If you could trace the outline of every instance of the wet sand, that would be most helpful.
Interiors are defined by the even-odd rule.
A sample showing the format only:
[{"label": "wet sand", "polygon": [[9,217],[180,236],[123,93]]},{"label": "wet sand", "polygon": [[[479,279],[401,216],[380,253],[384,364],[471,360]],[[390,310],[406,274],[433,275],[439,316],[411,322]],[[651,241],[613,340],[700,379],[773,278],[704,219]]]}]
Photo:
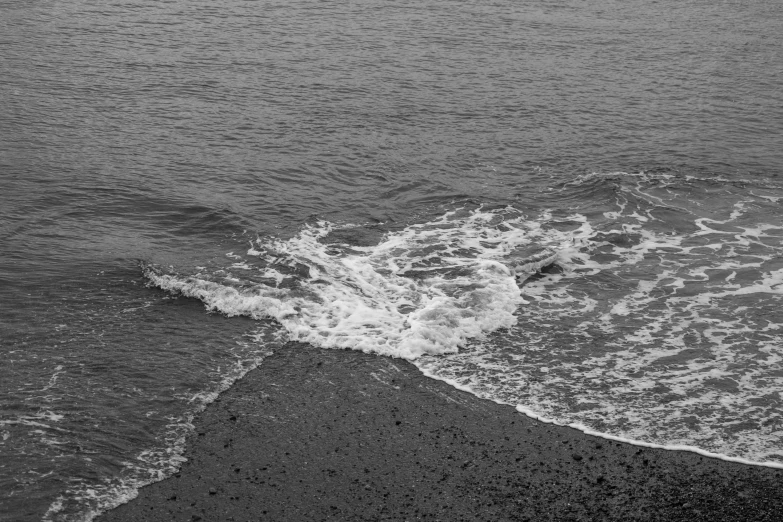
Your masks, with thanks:
[{"label": "wet sand", "polygon": [[426,377],[408,362],[349,351],[321,350],[292,343],[267,359],[214,403],[195,421],[196,431],[188,442],[187,461],[176,476],[141,489],[138,498],[98,518],[100,522],[153,520],[170,521],[311,521],[437,520],[444,521],[594,521],[599,520],[778,521],[783,519],[783,471],[726,462],[690,453],[641,448],[586,435],[576,430],[545,424],[523,416],[510,407],[482,400]]}]

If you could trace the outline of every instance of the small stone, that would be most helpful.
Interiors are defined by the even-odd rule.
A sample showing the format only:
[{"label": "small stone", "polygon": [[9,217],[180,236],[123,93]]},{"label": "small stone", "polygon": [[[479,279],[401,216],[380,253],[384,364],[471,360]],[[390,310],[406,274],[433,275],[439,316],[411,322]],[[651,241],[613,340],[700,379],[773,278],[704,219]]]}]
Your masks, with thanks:
[{"label": "small stone", "polygon": [[209,494],[211,495],[215,495],[217,492],[216,487],[215,489],[214,487],[209,489]]}]

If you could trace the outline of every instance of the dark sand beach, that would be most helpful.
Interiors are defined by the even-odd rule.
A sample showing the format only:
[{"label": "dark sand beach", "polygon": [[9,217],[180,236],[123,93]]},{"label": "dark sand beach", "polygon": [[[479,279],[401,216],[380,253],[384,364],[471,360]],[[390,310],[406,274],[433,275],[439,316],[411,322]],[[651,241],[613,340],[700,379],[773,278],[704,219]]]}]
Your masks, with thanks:
[{"label": "dark sand beach", "polygon": [[239,521],[254,520],[440,520],[444,521],[547,520],[601,520],[778,521],[783,515],[783,471],[722,461],[687,452],[648,449],[589,436],[576,430],[537,422],[508,407],[485,401],[424,376],[408,362],[350,351],[323,350],[291,343],[273,355],[213,403],[195,422],[196,430],[188,442],[187,461],[176,476],[141,489],[137,498],[98,518],[102,521],[171,520]]}]

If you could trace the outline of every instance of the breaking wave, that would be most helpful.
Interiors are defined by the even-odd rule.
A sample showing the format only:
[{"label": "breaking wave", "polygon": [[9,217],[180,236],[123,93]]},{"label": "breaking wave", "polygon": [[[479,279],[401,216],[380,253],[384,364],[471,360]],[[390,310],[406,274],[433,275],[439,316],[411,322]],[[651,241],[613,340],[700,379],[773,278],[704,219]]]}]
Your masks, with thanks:
[{"label": "breaking wave", "polygon": [[413,360],[424,354],[454,353],[470,339],[481,339],[493,331],[514,326],[516,308],[524,302],[516,281],[554,262],[561,251],[573,245],[575,235],[542,228],[539,221],[529,220],[513,209],[498,211],[453,211],[430,223],[411,226],[400,232],[387,234],[376,246],[362,246],[329,242],[329,234],[340,227],[324,221],[304,228],[297,236],[286,241],[273,239],[255,241],[244,258],[225,269],[186,276],[164,273],[154,268],[147,268],[147,277],[159,287],[203,300],[207,307],[230,316],[273,317],[286,329],[290,339],[328,348],[348,348]]},{"label": "breaking wave", "polygon": [[350,238],[362,236],[363,227],[319,222],[306,226],[293,239],[265,238],[253,241],[245,255],[228,254],[233,263],[216,269],[199,268],[189,274],[148,266],[145,272],[153,285],[202,300],[210,311],[277,320],[290,339],[328,348],[347,348],[412,360],[424,373],[489,399],[510,404],[529,415],[620,440],[675,449],[685,448],[728,459],[779,466],[783,463],[781,401],[783,328],[783,229],[779,204],[783,190],[773,183],[734,182],[661,173],[613,173],[585,175],[552,190],[554,200],[577,201],[569,194],[579,192],[578,204],[526,214],[516,208],[453,210],[432,221],[389,232],[369,246]]}]

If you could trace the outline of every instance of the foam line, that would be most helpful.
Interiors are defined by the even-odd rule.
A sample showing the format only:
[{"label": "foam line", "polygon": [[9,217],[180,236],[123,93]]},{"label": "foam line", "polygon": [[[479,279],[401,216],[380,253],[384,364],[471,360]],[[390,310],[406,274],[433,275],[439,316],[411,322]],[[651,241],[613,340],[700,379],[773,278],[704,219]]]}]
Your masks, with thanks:
[{"label": "foam line", "polygon": [[452,379],[441,377],[417,365],[422,374],[429,378],[444,382],[457,389],[464,391],[484,400],[489,400],[496,403],[513,407],[519,412],[533,419],[544,423],[573,428],[586,434],[609,440],[630,444],[636,446],[673,451],[688,451],[708,457],[741,464],[769,467],[777,469],[783,469],[783,463],[768,461],[760,462],[738,457],[727,456],[723,454],[710,452],[694,446],[684,445],[662,445],[623,437],[597,431],[578,423],[564,423],[545,417],[522,405],[509,403],[477,392],[470,387],[462,384]]}]

